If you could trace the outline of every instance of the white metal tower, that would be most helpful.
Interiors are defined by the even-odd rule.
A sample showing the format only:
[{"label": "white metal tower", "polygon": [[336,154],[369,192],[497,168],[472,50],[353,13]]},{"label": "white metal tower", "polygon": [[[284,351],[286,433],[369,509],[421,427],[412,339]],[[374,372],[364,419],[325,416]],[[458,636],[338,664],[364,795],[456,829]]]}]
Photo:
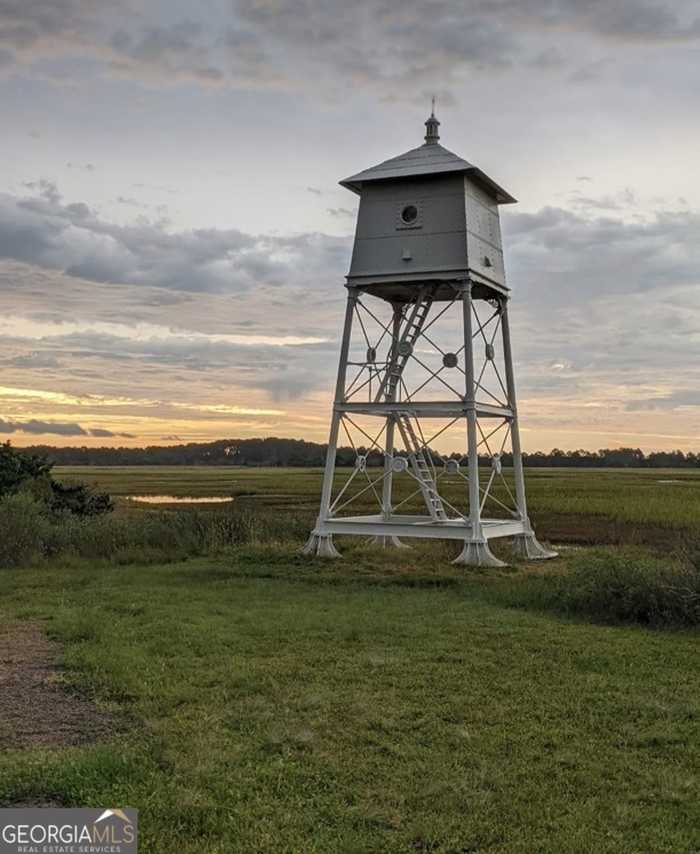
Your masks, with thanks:
[{"label": "white metal tower", "polygon": [[[464,543],[456,562],[471,565],[503,565],[488,548],[490,538],[511,537],[518,558],[542,559],[556,556],[537,542],[527,515],[508,315],[509,290],[505,282],[498,205],[516,201],[481,170],[439,145],[438,120],[432,111],[423,145],[340,182],[361,196],[348,287],[348,296],[319,517],[304,552],[337,558],[333,534],[371,536],[378,545],[403,547],[402,537],[452,539]],[[353,448],[352,469],[337,465],[339,444]],[[435,450],[435,444],[465,450],[448,456]],[[504,471],[503,456],[512,461],[512,470]]]}]

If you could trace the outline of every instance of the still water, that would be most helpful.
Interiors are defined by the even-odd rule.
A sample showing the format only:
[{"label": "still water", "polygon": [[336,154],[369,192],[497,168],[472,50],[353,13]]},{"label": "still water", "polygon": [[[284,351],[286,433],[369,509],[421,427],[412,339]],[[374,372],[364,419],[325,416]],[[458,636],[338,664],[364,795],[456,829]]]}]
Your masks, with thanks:
[{"label": "still water", "polygon": [[233,501],[232,497],[211,496],[203,497],[180,496],[166,495],[130,495],[125,497],[129,500],[142,503],[157,504],[180,504],[227,503]]}]

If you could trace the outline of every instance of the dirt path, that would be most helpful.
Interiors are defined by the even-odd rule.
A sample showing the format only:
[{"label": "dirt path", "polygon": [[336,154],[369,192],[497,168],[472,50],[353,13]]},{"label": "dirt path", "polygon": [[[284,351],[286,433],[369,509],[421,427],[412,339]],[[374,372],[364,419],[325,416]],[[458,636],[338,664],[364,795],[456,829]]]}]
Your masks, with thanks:
[{"label": "dirt path", "polygon": [[0,627],[0,748],[48,748],[78,745],[108,737],[115,729],[115,722],[111,716],[101,711],[91,702],[66,690],[61,683],[60,646],[46,637],[40,624],[33,622],[19,622]]}]

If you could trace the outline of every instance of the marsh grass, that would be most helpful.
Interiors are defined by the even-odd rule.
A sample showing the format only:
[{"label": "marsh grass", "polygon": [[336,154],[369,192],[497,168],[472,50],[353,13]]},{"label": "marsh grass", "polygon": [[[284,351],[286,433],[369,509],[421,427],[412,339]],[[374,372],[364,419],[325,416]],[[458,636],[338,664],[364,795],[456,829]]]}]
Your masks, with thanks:
[{"label": "marsh grass", "polygon": [[[551,469],[529,468],[525,471],[529,510],[539,523],[546,525],[551,518],[568,517],[571,521],[578,520],[577,529],[585,539],[587,523],[593,518],[606,520],[637,536],[642,536],[644,527],[698,530],[700,515],[700,469]],[[249,500],[251,504],[283,510],[293,507],[313,515],[317,512],[323,470],[300,468],[262,468],[227,466],[126,466],[122,467],[56,467],[55,474],[68,482],[85,481],[118,497],[141,492],[187,496],[223,496],[238,495]],[[440,482],[449,501],[458,505],[464,498],[464,482],[457,478],[445,478]],[[409,478],[404,485],[397,479],[398,497],[414,488]],[[349,474],[349,470],[337,471],[337,485],[342,484]],[[512,473],[506,468],[506,479],[512,481]]]},{"label": "marsh grass", "polygon": [[138,512],[126,510],[98,517],[81,518],[67,514],[58,517],[49,513],[44,505],[24,493],[0,499],[0,567],[49,565],[58,566],[78,560],[98,561],[119,564],[173,561],[205,555],[215,556],[241,544],[284,541],[301,536],[309,522],[299,520],[292,514],[281,515],[270,512],[258,512],[246,507],[233,507],[222,510],[167,510]]}]

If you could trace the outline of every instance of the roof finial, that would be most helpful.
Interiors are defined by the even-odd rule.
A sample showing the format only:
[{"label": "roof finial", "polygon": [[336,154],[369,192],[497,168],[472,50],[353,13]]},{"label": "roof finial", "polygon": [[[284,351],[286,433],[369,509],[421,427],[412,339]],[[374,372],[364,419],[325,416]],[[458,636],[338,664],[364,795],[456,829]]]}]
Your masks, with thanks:
[{"label": "roof finial", "polygon": [[435,107],[436,99],[433,94],[431,102],[431,114],[425,123],[426,129],[425,144],[437,144],[439,140],[438,128],[440,123],[435,116]]}]

